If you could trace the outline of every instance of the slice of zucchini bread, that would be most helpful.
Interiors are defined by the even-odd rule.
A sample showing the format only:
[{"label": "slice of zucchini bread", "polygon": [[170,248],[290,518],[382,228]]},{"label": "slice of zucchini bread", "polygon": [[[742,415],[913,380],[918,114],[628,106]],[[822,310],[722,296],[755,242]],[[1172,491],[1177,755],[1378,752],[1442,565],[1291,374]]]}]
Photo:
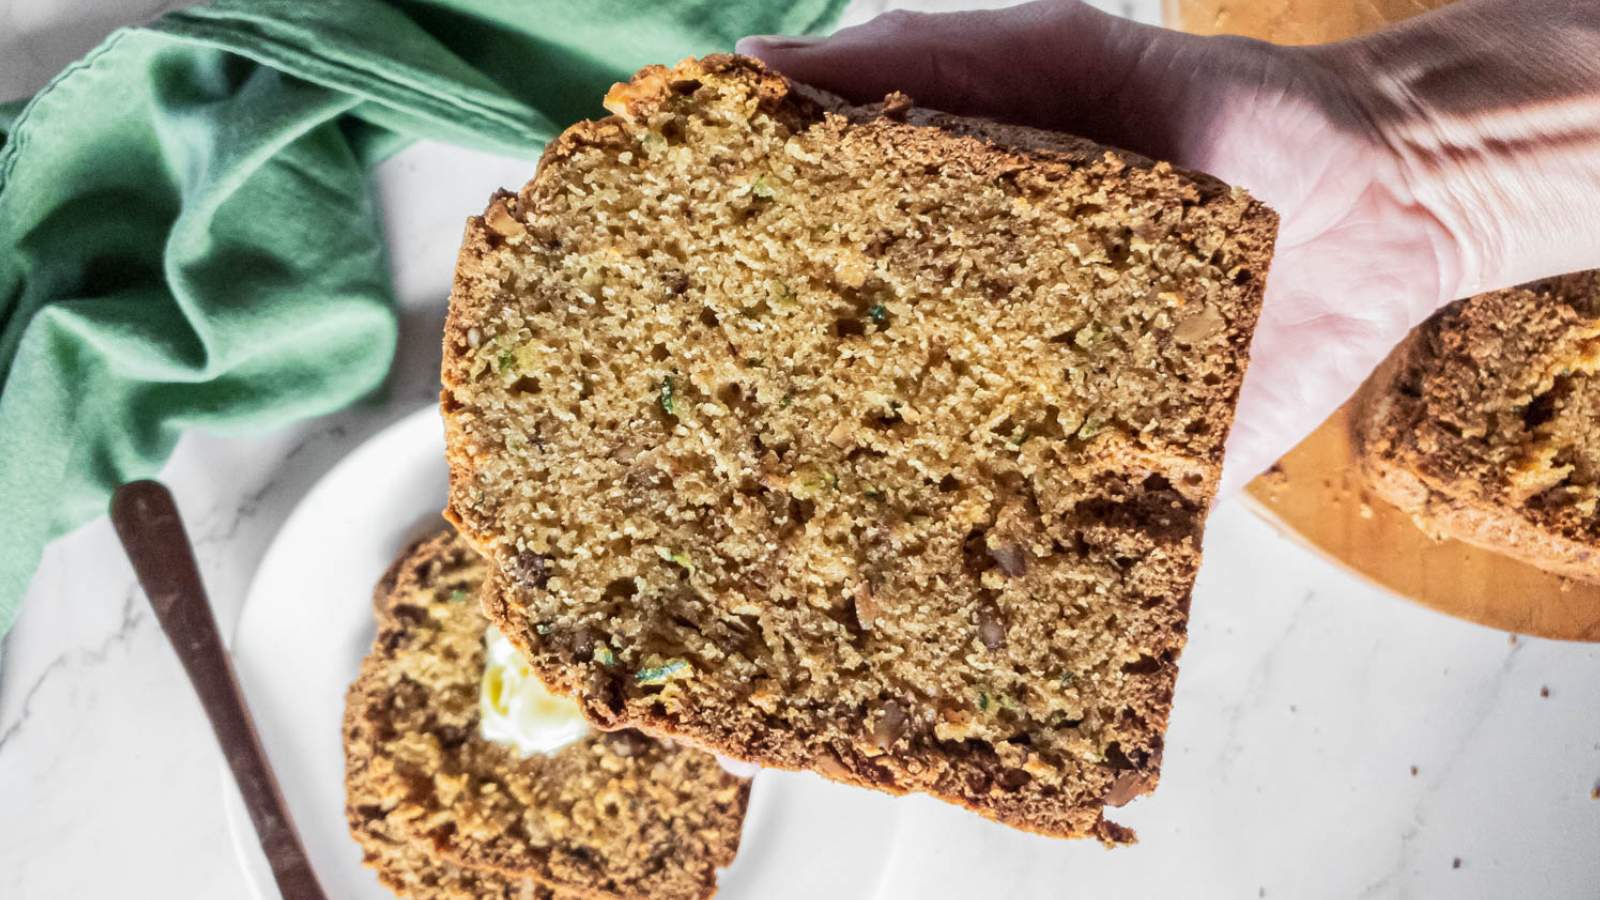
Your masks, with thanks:
[{"label": "slice of zucchini bread", "polygon": [[404,831],[386,818],[351,819],[352,833],[362,848],[366,865],[374,870],[381,884],[401,897],[411,900],[575,900],[586,895],[567,892],[559,892],[530,879],[513,878],[492,872],[475,870],[441,860],[425,848],[415,846]]},{"label": "slice of zucchini bread", "polygon": [[1409,513],[1426,532],[1494,550],[1559,574],[1600,583],[1600,329],[1600,272],[1584,272],[1460,300],[1435,314],[1401,344],[1358,394],[1352,423],[1359,464],[1375,493]]},{"label": "slice of zucchini bread", "polygon": [[715,893],[717,868],[731,864],[739,845],[749,782],[728,774],[707,754],[648,738],[638,732],[592,733],[550,753],[526,756],[480,735],[480,687],[484,677],[486,621],[477,598],[488,567],[463,539],[447,533],[419,545],[401,557],[376,590],[377,637],[348,696],[344,733],[348,824],[380,879],[403,896],[422,898],[478,897],[704,898]]},{"label": "slice of zucchini bread", "polygon": [[595,723],[672,734],[734,757],[888,790],[929,792],[1015,826],[1056,835],[1132,839],[1101,812],[1154,786],[1200,545],[1277,228],[1273,212],[1213,179],[1071,137],[917,109],[900,94],[862,108],[790,83],[752,60],[723,55],[646,69],[606,97],[613,117],[572,127],[546,151],[536,177],[517,194],[500,194],[468,225],[446,325],[442,399],[451,472],[449,516],[497,566],[486,609],[546,679],[580,698]]}]

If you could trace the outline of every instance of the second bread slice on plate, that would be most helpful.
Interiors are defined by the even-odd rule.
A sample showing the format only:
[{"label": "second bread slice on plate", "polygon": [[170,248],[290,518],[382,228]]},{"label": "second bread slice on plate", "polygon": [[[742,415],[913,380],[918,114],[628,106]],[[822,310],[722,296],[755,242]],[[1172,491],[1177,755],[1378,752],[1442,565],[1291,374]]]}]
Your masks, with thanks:
[{"label": "second bread slice on plate", "polygon": [[448,533],[422,543],[399,558],[374,595],[378,635],[348,696],[345,723],[347,811],[350,827],[382,882],[407,898],[603,898],[696,900],[715,893],[717,868],[731,864],[739,844],[750,784],[723,771],[711,756],[631,732],[590,734],[552,752],[527,756],[480,733],[480,687],[485,671],[485,620],[477,596],[489,568],[462,538]]}]

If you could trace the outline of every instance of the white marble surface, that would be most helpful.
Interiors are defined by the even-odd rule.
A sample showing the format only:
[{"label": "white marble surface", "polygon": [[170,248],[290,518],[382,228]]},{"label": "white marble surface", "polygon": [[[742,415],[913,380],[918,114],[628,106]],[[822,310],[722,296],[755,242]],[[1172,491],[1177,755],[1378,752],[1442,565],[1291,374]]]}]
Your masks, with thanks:
[{"label": "white marble surface", "polygon": [[[1600,741],[1600,647],[1513,638],[1420,609],[1350,577],[1278,535],[1237,504],[1227,504],[1212,519],[1160,790],[1125,811],[1144,843],[1130,852],[1036,841],[998,854],[984,827],[940,856],[948,868],[895,869],[891,883],[863,887],[861,897],[942,897],[941,872],[981,865],[994,871],[997,897],[1046,866],[1066,872],[1050,896],[1323,897],[1600,898]],[[38,899],[98,897],[228,898],[248,896],[222,822],[220,758],[187,684],[138,592],[108,525],[100,520],[52,546],[0,659],[0,898]],[[437,335],[461,221],[493,187],[520,184],[532,165],[427,144],[402,153],[378,172],[404,315],[401,349],[388,399],[276,433],[248,438],[186,436],[164,474],[185,511],[222,626],[231,629],[254,569],[275,531],[309,486],[356,443],[436,394]],[[115,24],[144,19],[164,3],[0,0],[0,97],[31,90]],[[912,823],[966,814],[927,801]],[[877,4],[860,3],[846,21],[863,19]],[[1153,1],[1125,4],[1150,19]]]}]

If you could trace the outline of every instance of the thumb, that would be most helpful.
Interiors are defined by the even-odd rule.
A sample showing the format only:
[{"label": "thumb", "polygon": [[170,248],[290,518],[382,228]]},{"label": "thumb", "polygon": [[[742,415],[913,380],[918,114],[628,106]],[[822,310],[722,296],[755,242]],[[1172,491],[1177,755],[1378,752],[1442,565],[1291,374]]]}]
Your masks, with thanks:
[{"label": "thumb", "polygon": [[858,102],[872,102],[897,89],[911,96],[919,106],[1061,130],[1182,164],[1191,164],[1176,121],[1185,109],[1185,63],[1200,56],[1208,40],[1140,24],[1101,12],[1078,0],[1043,0],[1000,10],[931,14],[893,11],[824,39],[765,36],[746,38],[738,44],[738,51],[758,58],[788,76]]}]

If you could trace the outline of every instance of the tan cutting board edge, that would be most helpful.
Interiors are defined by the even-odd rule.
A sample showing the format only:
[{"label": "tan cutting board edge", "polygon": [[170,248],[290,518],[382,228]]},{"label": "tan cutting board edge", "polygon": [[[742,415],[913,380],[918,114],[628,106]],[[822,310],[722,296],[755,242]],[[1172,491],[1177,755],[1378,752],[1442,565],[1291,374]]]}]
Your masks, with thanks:
[{"label": "tan cutting board edge", "polygon": [[1451,0],[1164,0],[1164,20],[1169,27],[1200,34],[1236,34],[1282,44],[1313,44],[1337,41],[1357,36],[1445,5]]},{"label": "tan cutting board edge", "polygon": [[1559,577],[1493,552],[1451,540],[1437,541],[1418,528],[1407,514],[1369,494],[1354,464],[1346,410],[1339,411],[1267,473],[1248,485],[1246,498],[1268,521],[1347,568],[1403,596],[1447,614],[1505,631],[1557,639],[1600,642],[1600,585]]}]

